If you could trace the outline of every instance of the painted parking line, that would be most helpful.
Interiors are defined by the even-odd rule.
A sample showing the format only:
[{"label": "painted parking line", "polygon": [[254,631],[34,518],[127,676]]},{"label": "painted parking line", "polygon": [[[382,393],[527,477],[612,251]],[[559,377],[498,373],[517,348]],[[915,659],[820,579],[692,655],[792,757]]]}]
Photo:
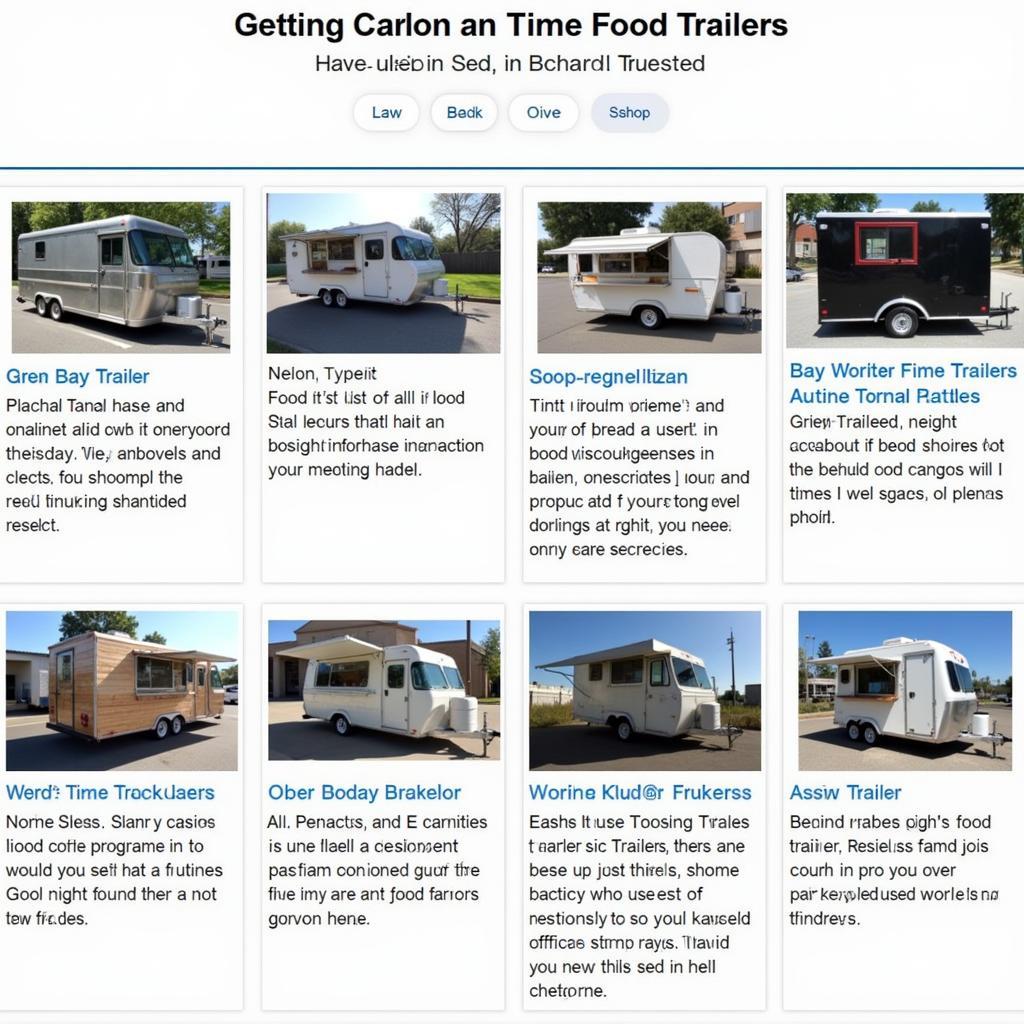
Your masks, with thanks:
[{"label": "painted parking line", "polygon": [[134,346],[130,343],[110,338],[99,333],[82,328],[72,324],[65,323],[61,325],[61,331],[73,331],[82,335],[100,340],[119,348],[124,349],[130,349]]},{"label": "painted parking line", "polygon": [[42,720],[19,722],[14,722],[9,719],[6,720],[5,727],[8,731],[15,728],[39,728],[40,726],[45,724],[48,719],[44,718]]}]

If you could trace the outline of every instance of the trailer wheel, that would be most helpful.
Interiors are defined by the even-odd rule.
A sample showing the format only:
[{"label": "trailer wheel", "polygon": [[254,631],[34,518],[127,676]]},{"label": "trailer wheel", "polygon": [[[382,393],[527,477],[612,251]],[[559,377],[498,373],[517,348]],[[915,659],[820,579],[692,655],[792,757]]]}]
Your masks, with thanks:
[{"label": "trailer wheel", "polygon": [[63,307],[58,299],[54,298],[49,302],[49,316],[54,321],[60,321],[63,317]]},{"label": "trailer wheel", "polygon": [[172,735],[177,736],[181,733],[183,726],[183,720],[180,716],[176,716],[171,720],[170,729]]},{"label": "trailer wheel", "polygon": [[909,306],[896,306],[887,311],[885,318],[885,329],[888,336],[901,339],[913,337],[917,332],[919,325],[919,317],[917,312]]},{"label": "trailer wheel", "polygon": [[166,718],[159,718],[153,729],[155,738],[159,740],[163,740],[167,738],[170,730],[170,724]]},{"label": "trailer wheel", "polygon": [[35,298],[35,309],[39,316],[46,316],[48,304],[47,300],[44,296],[40,295]]},{"label": "trailer wheel", "polygon": [[862,732],[862,737],[865,744],[872,747],[876,742],[878,737],[877,731],[874,726],[869,723],[865,723]]},{"label": "trailer wheel", "polygon": [[665,319],[664,315],[661,310],[653,306],[642,306],[637,311],[636,315],[642,327],[649,330],[656,330],[661,328]]},{"label": "trailer wheel", "polygon": [[344,308],[347,304],[348,301],[347,296],[343,291],[338,290],[333,293],[333,300],[335,308]]},{"label": "trailer wheel", "polygon": [[855,721],[852,721],[847,724],[847,734],[850,740],[857,743],[861,738],[861,728],[859,723]]},{"label": "trailer wheel", "polygon": [[619,718],[615,724],[615,733],[618,739],[623,742],[627,742],[633,737],[633,729],[628,719],[624,718]]},{"label": "trailer wheel", "polygon": [[333,305],[333,296],[330,290],[324,289],[319,292],[319,297],[323,306],[330,307]]},{"label": "trailer wheel", "polygon": [[346,736],[350,731],[350,725],[346,717],[342,715],[337,715],[333,721],[334,727],[338,736]]}]

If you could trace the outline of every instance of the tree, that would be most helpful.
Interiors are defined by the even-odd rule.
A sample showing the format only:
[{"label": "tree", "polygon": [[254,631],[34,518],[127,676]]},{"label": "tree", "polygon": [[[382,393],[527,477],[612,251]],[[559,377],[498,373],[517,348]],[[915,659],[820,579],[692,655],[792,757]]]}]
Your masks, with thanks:
[{"label": "tree", "polygon": [[541,221],[546,233],[557,247],[567,244],[575,237],[618,235],[623,228],[641,227],[653,208],[651,203],[616,203],[548,202],[539,204]]},{"label": "tree", "polygon": [[142,638],[143,642],[165,645],[167,644],[166,637],[158,631],[154,630],[149,633]]},{"label": "tree", "polygon": [[803,646],[798,647],[798,694],[802,696],[806,694],[806,690],[808,675],[808,670],[806,653]]},{"label": "tree", "polygon": [[231,253],[230,218],[230,204],[225,202],[215,214],[212,221],[211,236],[210,240],[212,252],[229,257]]},{"label": "tree", "polygon": [[267,264],[285,262],[285,244],[280,236],[305,231],[306,227],[304,223],[281,220],[270,225],[268,229],[267,246]]},{"label": "tree", "polygon": [[1020,249],[1022,262],[1024,264],[1024,194],[985,194],[985,204],[992,216],[992,231],[994,239],[1000,248],[1003,261],[1011,260],[1014,249]]},{"label": "tree", "polygon": [[30,217],[31,231],[37,231],[57,227],[61,227],[88,219],[84,216],[83,204],[71,202],[38,202],[26,204],[31,208]]},{"label": "tree", "polygon": [[[834,665],[816,665],[817,675],[819,678],[831,679],[835,678],[836,673],[836,669]],[[827,640],[822,640],[818,646],[816,656],[818,658],[827,658],[832,657],[833,653],[830,645]]]},{"label": "tree", "polygon": [[829,194],[830,201],[828,209],[831,212],[848,212],[871,211],[877,208],[880,200],[877,194],[855,193],[853,194]]},{"label": "tree", "polygon": [[179,228],[185,232],[191,245],[201,253],[205,253],[207,242],[212,237],[215,212],[215,204],[211,202],[110,202],[90,201],[82,205],[82,220],[95,220],[124,215],[131,215],[150,218]]},{"label": "tree", "polygon": [[19,235],[32,230],[31,219],[32,203],[24,202],[15,202],[11,203],[12,221],[12,279],[18,279],[18,263],[17,242]]},{"label": "tree", "polygon": [[496,193],[437,193],[431,201],[431,210],[437,220],[450,227],[455,241],[455,252],[481,251],[476,242],[482,230],[497,222],[500,216],[500,195]]},{"label": "tree", "polygon": [[435,226],[427,217],[420,215],[411,220],[408,227],[416,231],[420,231],[433,237],[435,233]]},{"label": "tree", "polygon": [[230,685],[237,685],[238,681],[238,665],[234,664],[227,667],[220,671],[221,686],[223,687]]},{"label": "tree", "polygon": [[727,242],[730,236],[730,225],[718,207],[710,203],[688,202],[680,202],[668,206],[662,215],[659,227],[663,232],[683,232],[698,231],[710,233],[723,242]]},{"label": "tree", "polygon": [[859,193],[853,194],[809,194],[789,193],[787,197],[787,264],[794,264],[796,259],[795,250],[796,230],[800,223],[812,221],[820,212],[850,212],[875,210],[880,200],[876,194]]},{"label": "tree", "polygon": [[482,645],[484,652],[484,665],[492,687],[496,689],[496,684],[500,684],[501,670],[501,636],[499,627],[490,627],[485,635]]},{"label": "tree", "polygon": [[69,611],[62,616],[60,627],[60,641],[91,631],[107,633],[122,632],[135,639],[137,634],[138,620],[126,611]]},{"label": "tree", "polygon": [[920,200],[914,203],[910,208],[910,212],[917,213],[943,212],[941,204],[936,200]]}]

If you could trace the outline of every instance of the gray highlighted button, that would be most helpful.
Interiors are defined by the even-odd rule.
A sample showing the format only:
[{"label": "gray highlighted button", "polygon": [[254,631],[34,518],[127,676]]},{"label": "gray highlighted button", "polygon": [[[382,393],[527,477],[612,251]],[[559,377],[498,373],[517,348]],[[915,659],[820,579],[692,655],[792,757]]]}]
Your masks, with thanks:
[{"label": "gray highlighted button", "polygon": [[669,118],[669,109],[664,99],[657,94],[633,93],[612,94],[601,95],[595,101],[592,108],[592,120],[602,130],[610,132],[655,132],[665,128]]}]

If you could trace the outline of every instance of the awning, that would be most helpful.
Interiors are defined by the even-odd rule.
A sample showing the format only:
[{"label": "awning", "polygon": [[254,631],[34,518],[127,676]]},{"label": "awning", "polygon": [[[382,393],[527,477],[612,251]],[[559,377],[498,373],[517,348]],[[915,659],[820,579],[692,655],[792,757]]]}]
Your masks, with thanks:
[{"label": "awning", "polygon": [[566,659],[535,666],[538,669],[582,665],[634,657],[639,657],[671,653],[674,649],[669,645],[652,638],[647,640],[615,648],[580,655]]},{"label": "awning", "polygon": [[815,665],[829,665],[844,666],[869,663],[897,664],[903,659],[899,656],[877,654],[872,651],[862,651],[860,652],[848,652],[841,655],[824,658],[808,659],[808,664]]},{"label": "awning", "polygon": [[381,653],[383,648],[349,636],[342,636],[314,643],[302,645],[277,651],[277,655],[313,660],[342,659],[357,657],[365,657]]},{"label": "awning", "polygon": [[576,238],[566,246],[560,248],[547,250],[544,255],[593,254],[608,254],[642,252],[647,252],[666,242],[673,236],[669,233],[659,233],[583,238]]},{"label": "awning", "polygon": [[195,649],[187,650],[155,650],[148,648],[136,648],[132,652],[137,655],[169,660],[187,660],[206,661],[214,663],[236,662],[237,658],[230,656],[226,656]]}]

